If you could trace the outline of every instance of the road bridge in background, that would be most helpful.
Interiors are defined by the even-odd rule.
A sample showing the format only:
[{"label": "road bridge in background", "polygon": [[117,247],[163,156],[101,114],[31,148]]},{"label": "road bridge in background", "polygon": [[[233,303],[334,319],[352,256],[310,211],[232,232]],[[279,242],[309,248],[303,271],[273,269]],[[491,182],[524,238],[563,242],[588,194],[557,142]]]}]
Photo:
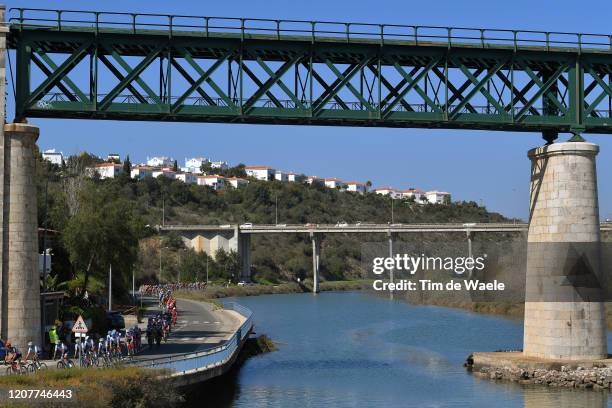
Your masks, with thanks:
[{"label": "road bridge in background", "polygon": [[559,132],[611,133],[612,126],[612,35],[601,34],[337,22],[281,20],[16,8],[10,10],[8,46],[16,53],[16,120],[30,117],[321,125],[539,131],[551,142]]},{"label": "road bridge in background", "polygon": [[[472,237],[474,233],[527,233],[529,224],[523,223],[440,223],[418,224],[387,224],[365,223],[353,224],[344,223],[330,224],[282,224],[274,225],[256,224],[196,225],[172,225],[156,226],[157,231],[163,234],[170,233],[178,233],[186,246],[197,251],[203,251],[212,257],[219,248],[237,252],[240,260],[240,279],[249,282],[251,276],[250,253],[250,235],[265,234],[275,234],[300,233],[310,235],[313,247],[312,253],[313,263],[313,291],[318,292],[320,257],[320,250],[321,238],[324,234],[386,234],[389,241],[390,253],[393,253],[394,238],[399,234],[430,233],[461,233],[466,235],[468,252],[471,252]],[[601,232],[612,231],[612,223],[601,223]]]}]

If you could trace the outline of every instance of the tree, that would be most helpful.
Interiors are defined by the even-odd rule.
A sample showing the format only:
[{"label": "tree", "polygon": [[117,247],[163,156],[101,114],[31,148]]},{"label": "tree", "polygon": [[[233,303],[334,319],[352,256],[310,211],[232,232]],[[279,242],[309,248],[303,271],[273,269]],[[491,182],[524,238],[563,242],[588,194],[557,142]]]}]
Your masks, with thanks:
[{"label": "tree", "polygon": [[138,240],[143,230],[143,223],[135,214],[131,203],[119,196],[112,186],[108,187],[90,181],[81,194],[80,205],[76,213],[66,223],[61,239],[68,252],[70,261],[74,269],[76,275],[82,274],[82,289],[77,293],[84,294],[88,289],[90,275],[104,282],[110,265],[113,269],[113,287],[120,291],[127,287],[129,273],[137,260]]},{"label": "tree", "polygon": [[132,167],[129,155],[127,155],[125,160],[123,164],[123,170],[124,174],[126,174],[130,175],[131,173],[131,167]]},{"label": "tree", "polygon": [[210,162],[206,162],[201,165],[200,170],[203,174],[210,174],[212,170],[212,166]]},{"label": "tree", "polygon": [[177,160],[175,160],[173,166],[173,171],[177,172],[178,170],[178,164]]}]

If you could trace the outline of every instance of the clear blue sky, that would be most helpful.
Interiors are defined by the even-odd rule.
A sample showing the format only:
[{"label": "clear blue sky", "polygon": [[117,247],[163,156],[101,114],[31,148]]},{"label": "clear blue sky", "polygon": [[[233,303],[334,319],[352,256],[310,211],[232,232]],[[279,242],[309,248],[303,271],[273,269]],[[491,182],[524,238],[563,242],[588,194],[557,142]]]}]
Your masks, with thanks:
[{"label": "clear blue sky", "polygon": [[[272,126],[59,120],[32,119],[42,129],[39,144],[43,149],[54,147],[66,153],[88,151],[102,155],[110,152],[129,153],[134,162],[144,160],[147,156],[168,154],[182,161],[186,156],[201,155],[236,164],[269,165],[282,169],[329,177],[362,181],[371,180],[375,186],[388,185],[398,188],[413,187],[451,191],[454,199],[481,201],[491,210],[526,219],[528,210],[529,162],[526,156],[527,150],[542,143],[540,135],[524,133],[411,129],[386,129]],[[466,26],[606,33],[612,32],[608,17],[612,14],[612,2],[598,0],[585,3],[574,1],[550,1],[516,0],[506,5],[490,0],[442,0],[432,1],[380,0],[376,2],[357,0],[312,0],[301,2],[282,0],[183,1],[142,0],[92,2],[59,0],[25,0],[6,2],[7,7],[27,7],[79,9],[87,8],[111,11],[154,12],[173,14],[291,19],[355,21],[377,23]],[[612,217],[612,136],[586,135],[586,139],[602,146],[598,164],[601,217]],[[9,91],[8,119],[12,119],[14,110]]]}]

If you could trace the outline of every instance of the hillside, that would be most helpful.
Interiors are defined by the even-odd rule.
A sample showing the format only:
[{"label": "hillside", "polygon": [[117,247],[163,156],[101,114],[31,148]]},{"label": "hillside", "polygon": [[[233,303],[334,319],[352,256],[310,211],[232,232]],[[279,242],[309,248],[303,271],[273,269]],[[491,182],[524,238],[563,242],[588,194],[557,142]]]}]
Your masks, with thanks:
[{"label": "hillside", "polygon": [[[45,201],[44,196],[46,180],[49,180],[49,212],[48,227],[60,231],[59,239],[55,240],[57,259],[53,273],[62,275],[61,280],[74,277],[85,268],[103,280],[107,263],[114,262],[113,271],[117,270],[125,284],[131,279],[131,267],[135,264],[138,281],[150,281],[158,277],[160,266],[160,240],[151,226],[160,224],[164,213],[165,224],[221,224],[251,222],[258,224],[274,224],[278,213],[278,222],[289,224],[355,222],[387,223],[391,221],[391,199],[374,193],[360,194],[340,191],[313,184],[250,180],[249,185],[236,189],[230,187],[218,189],[162,178],[137,181],[124,177],[102,180],[79,177],[77,170],[91,160],[91,156],[83,155],[78,158],[71,158],[64,168],[41,163],[39,175],[39,225],[44,226]],[[276,236],[255,236],[252,240],[252,268],[254,281],[273,283],[307,277],[311,274],[311,245],[307,234]],[[230,279],[238,264],[235,254],[220,254],[215,261],[203,255],[183,250],[176,236],[163,237],[161,258],[164,280],[177,280],[180,272],[181,280],[203,279],[207,266],[211,279]],[[492,213],[472,202],[458,202],[447,205],[421,205],[405,200],[393,200],[393,223],[494,222],[509,221],[500,214]],[[321,278],[329,280],[355,279],[362,275],[359,267],[361,243],[386,240],[384,234],[360,235],[331,234],[322,239]],[[399,239],[437,240],[445,237],[410,235]],[[89,228],[109,232],[102,239],[87,232]],[[80,204],[77,210],[71,209],[71,198],[74,194]],[[120,237],[113,237],[114,228],[123,229]],[[89,254],[83,239],[92,247]]]}]

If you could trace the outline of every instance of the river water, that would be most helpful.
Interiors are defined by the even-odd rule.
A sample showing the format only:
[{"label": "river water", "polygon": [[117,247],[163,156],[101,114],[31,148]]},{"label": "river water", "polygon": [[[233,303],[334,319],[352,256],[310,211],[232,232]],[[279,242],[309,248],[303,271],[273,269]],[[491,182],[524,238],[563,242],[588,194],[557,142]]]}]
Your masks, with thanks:
[{"label": "river water", "polygon": [[386,407],[598,407],[611,406],[606,393],[581,390],[561,390],[542,387],[527,387],[509,383],[498,383],[477,378],[466,372],[462,364],[471,351],[491,351],[499,349],[517,349],[522,347],[522,321],[477,314],[454,309],[429,306],[416,306],[363,293],[323,293],[315,296],[308,294],[274,295],[234,299],[255,312],[256,333],[269,335],[279,346],[279,351],[251,358],[234,376],[230,399],[219,405],[235,407]]}]

